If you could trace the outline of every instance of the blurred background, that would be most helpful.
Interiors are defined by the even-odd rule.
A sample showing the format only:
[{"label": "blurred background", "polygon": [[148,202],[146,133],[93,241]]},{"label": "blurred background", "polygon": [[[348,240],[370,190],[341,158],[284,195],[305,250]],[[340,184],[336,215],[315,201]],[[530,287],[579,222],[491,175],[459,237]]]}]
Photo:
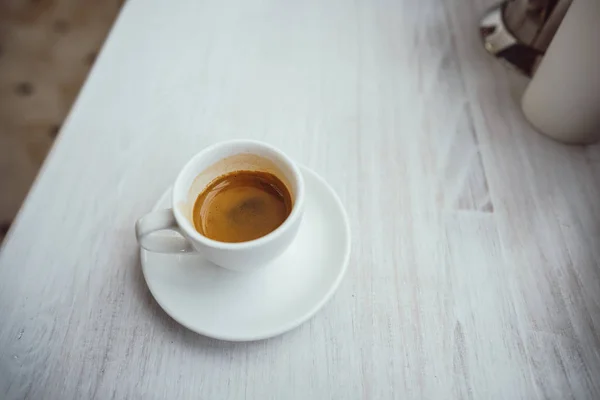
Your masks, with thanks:
[{"label": "blurred background", "polygon": [[61,126],[92,66],[103,43],[125,0],[0,0],[0,243],[10,226],[54,141],[60,133]]}]

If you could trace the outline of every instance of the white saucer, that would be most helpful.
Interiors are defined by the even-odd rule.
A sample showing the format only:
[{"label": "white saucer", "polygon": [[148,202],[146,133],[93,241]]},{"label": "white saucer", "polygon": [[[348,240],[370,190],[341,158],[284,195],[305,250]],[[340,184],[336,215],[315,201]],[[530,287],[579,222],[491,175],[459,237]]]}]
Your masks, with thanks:
[{"label": "white saucer", "polygon": [[[233,341],[247,341],[264,339],[278,335],[296,327],[310,318],[328,301],[339,285],[347,268],[350,252],[350,231],[348,218],[341,202],[331,187],[313,171],[301,166],[307,193],[303,220],[296,239],[282,255],[261,269],[247,273],[234,272],[215,266],[196,254],[175,255],[155,253],[141,250],[142,269],[150,291],[160,306],[176,321],[199,334],[218,339]],[[155,209],[170,208],[171,188],[155,204]]]}]

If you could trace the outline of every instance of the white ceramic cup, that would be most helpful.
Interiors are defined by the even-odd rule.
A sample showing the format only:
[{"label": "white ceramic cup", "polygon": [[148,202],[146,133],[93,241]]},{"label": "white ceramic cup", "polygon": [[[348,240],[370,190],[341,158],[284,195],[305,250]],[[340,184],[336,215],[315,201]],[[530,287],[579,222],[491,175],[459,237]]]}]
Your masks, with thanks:
[{"label": "white ceramic cup", "polygon": [[[139,219],[136,224],[136,235],[140,246],[149,251],[168,253],[195,252],[199,253],[208,260],[219,266],[236,271],[250,271],[261,267],[282,253],[294,240],[301,222],[303,212],[305,192],[303,177],[297,165],[281,151],[265,143],[247,140],[235,140],[215,144],[195,155],[182,169],[174,182],[171,209],[154,211]],[[239,170],[268,172],[276,176],[286,185],[292,197],[293,205],[290,215],[277,229],[262,237],[247,242],[231,243],[217,241],[200,234],[194,227],[192,216],[194,203],[198,196],[214,179],[225,174]],[[162,235],[155,233],[162,230],[172,230],[180,235]]]}]

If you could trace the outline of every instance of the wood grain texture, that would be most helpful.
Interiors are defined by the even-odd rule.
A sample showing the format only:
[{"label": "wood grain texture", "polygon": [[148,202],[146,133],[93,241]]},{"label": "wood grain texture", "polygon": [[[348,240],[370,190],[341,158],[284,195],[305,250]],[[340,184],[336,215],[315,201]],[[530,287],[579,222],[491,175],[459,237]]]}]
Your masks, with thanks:
[{"label": "wood grain texture", "polygon": [[[516,99],[524,83],[486,55],[477,36],[477,20],[492,0],[304,1],[261,0],[249,2],[130,0],[125,6],[51,154],[12,228],[0,255],[0,393],[2,399],[368,399],[600,399],[600,149],[562,146],[534,132],[524,121]],[[318,315],[297,329],[269,341],[235,344],[203,338],[174,323],[153,301],[143,281],[133,229],[134,221],[149,210],[189,157],[213,142],[236,137],[266,140],[323,175],[336,189],[350,214],[354,245],[348,275],[336,295]]]}]

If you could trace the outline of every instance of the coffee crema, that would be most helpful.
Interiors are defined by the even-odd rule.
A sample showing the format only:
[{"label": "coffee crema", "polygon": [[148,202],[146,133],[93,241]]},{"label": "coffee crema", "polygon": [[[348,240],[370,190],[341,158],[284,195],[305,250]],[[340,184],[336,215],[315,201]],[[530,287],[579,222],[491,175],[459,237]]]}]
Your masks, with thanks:
[{"label": "coffee crema", "polygon": [[237,243],[257,239],[268,234],[280,226],[287,218],[291,212],[292,206],[292,199],[289,191],[283,182],[273,174],[259,171],[236,171],[218,177],[205,188],[196,199],[193,209],[193,222],[196,230],[203,235],[211,239],[223,242]]}]

